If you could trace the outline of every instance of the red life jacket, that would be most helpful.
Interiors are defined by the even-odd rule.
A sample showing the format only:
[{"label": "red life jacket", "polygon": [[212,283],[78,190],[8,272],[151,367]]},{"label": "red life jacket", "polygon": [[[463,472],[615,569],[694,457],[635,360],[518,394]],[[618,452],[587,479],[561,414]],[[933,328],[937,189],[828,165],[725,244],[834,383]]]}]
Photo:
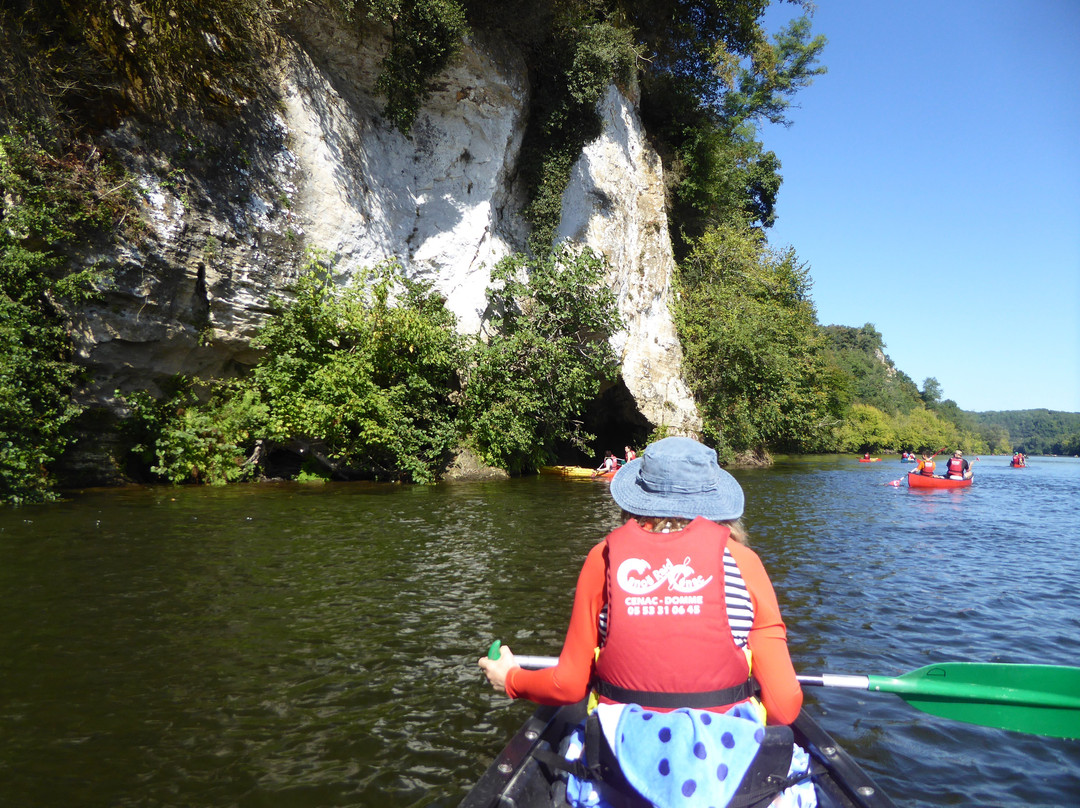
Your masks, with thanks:
[{"label": "red life jacket", "polygon": [[920,473],[926,476],[933,476],[935,468],[935,462],[931,459],[929,460],[923,461],[923,465],[920,471]]},{"label": "red life jacket", "polygon": [[964,472],[964,462],[962,458],[953,457],[949,459],[947,466],[947,475],[954,475],[962,477]]},{"label": "red life jacket", "polygon": [[679,707],[724,708],[750,697],[749,666],[744,652],[735,644],[728,621],[725,597],[723,557],[730,530],[700,517],[681,531],[669,534],[650,533],[632,520],[611,533],[606,539],[608,620],[606,640],[600,650],[596,666],[596,690],[605,702],[633,703],[660,709],[674,709]]}]

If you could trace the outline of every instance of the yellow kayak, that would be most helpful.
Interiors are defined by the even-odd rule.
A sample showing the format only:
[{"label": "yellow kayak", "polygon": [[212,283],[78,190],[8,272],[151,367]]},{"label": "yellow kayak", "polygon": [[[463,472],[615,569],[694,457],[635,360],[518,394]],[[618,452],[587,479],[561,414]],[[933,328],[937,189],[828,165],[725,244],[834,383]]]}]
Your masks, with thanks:
[{"label": "yellow kayak", "polygon": [[577,466],[557,465],[555,466],[543,466],[538,469],[539,473],[557,475],[569,477],[594,478],[609,478],[614,476],[614,472],[595,473],[593,469]]}]

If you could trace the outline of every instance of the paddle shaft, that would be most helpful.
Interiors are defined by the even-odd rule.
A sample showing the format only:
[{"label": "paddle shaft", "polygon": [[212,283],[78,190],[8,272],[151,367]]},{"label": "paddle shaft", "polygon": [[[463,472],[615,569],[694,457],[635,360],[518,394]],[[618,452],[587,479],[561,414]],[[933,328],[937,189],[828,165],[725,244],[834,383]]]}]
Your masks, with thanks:
[{"label": "paddle shaft", "polygon": [[515,655],[515,660],[522,668],[535,669],[542,669],[554,667],[558,664],[558,657],[549,656]]},{"label": "paddle shaft", "polygon": [[[558,664],[558,657],[548,656],[541,656],[519,655],[515,654],[514,657],[516,664],[523,668],[536,669],[542,669],[554,667]],[[486,655],[490,659],[498,659],[501,654],[501,642],[497,640],[490,645]]]},{"label": "paddle shaft", "polygon": [[[804,686],[856,689],[874,692],[890,692],[902,697],[906,695],[974,702],[993,702],[1037,707],[1042,706],[1071,708],[1080,710],[1080,694],[1073,697],[1033,690],[952,682],[944,680],[937,681],[928,678],[916,681],[902,678],[859,674],[817,674],[796,676],[799,683]],[[515,662],[523,668],[532,669],[545,669],[558,665],[558,656],[515,655]]]},{"label": "paddle shaft", "polygon": [[[985,726],[1062,738],[1080,738],[1080,671],[1079,667],[998,663],[952,663],[925,666],[897,677],[859,674],[828,674],[800,675],[796,678],[802,686],[845,688],[876,692],[892,692],[918,710],[942,717]],[[538,669],[550,668],[558,664],[558,657],[515,655],[514,661],[523,668]],[[502,651],[497,640],[489,649],[488,656],[497,659]]]},{"label": "paddle shaft", "polygon": [[1080,710],[1080,694],[1071,696],[1021,688],[1004,688],[1000,686],[927,679],[918,680],[870,675],[846,675],[823,674],[810,676],[796,676],[801,685],[857,689],[875,692],[890,692],[902,697],[915,696],[933,699],[1039,707],[1050,707]]}]

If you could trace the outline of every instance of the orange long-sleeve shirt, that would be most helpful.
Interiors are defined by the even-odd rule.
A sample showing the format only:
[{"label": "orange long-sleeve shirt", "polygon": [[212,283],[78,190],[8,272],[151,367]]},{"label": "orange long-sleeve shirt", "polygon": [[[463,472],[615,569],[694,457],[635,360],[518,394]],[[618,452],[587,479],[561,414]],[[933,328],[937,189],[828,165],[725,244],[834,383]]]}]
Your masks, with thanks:
[{"label": "orange long-sleeve shirt", "polygon": [[[507,675],[505,691],[511,698],[526,698],[537,703],[557,705],[575,703],[587,694],[591,678],[595,649],[599,643],[599,615],[605,604],[607,571],[604,554],[605,542],[599,542],[589,553],[579,575],[570,622],[558,664],[554,667],[537,671],[514,668]],[[743,545],[729,540],[728,546],[738,566],[754,606],[754,619],[746,643],[752,653],[754,677],[761,687],[761,697],[770,724],[789,724],[795,720],[801,708],[803,696],[787,648],[786,630],[771,582],[757,554]]]}]

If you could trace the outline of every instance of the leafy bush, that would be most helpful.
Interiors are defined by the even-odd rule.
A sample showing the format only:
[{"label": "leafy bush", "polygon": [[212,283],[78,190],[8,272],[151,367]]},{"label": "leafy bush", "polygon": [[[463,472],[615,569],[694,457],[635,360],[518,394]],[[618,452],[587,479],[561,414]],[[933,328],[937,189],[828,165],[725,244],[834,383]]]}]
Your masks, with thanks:
[{"label": "leafy bush", "polygon": [[81,409],[71,398],[77,375],[63,307],[79,303],[91,294],[97,274],[93,269],[73,270],[64,252],[111,226],[124,199],[119,195],[109,198],[101,190],[117,180],[112,172],[90,156],[93,150],[78,143],[66,148],[49,136],[19,125],[0,135],[0,502],[17,503],[53,499],[51,467],[70,440],[70,426]]},{"label": "leafy bush", "polygon": [[[12,298],[5,290],[0,296],[0,501],[15,504],[53,499],[52,478],[49,467],[61,454],[69,439],[68,425],[81,410],[70,399],[76,370],[67,358],[69,348],[64,330],[54,318],[43,319],[41,310]],[[12,257],[9,252],[0,262],[0,273],[7,275]]]},{"label": "leafy bush", "polygon": [[544,258],[532,260],[518,254],[502,260],[491,273],[495,285],[487,290],[494,331],[486,343],[477,341],[470,352],[466,364],[462,419],[482,457],[489,463],[515,472],[538,467],[552,461],[559,446],[568,443],[584,450],[592,437],[583,431],[579,418],[588,403],[597,397],[602,383],[616,379],[619,364],[606,338],[620,327],[614,293],[604,283],[604,261],[587,249],[578,255],[565,248]]},{"label": "leafy bush", "polygon": [[315,447],[328,458],[335,475],[430,482],[457,442],[457,427],[453,396],[457,387],[456,370],[461,364],[461,344],[453,329],[453,316],[427,286],[402,278],[395,264],[380,265],[368,276],[358,276],[346,287],[336,287],[330,263],[316,256],[294,286],[292,300],[280,306],[253,344],[266,350],[265,360],[255,368],[248,382],[269,409],[264,437],[281,445],[299,442]]},{"label": "leafy bush", "polygon": [[924,409],[916,409],[899,417],[896,435],[900,445],[918,450],[943,447],[955,447],[959,445],[959,433],[954,425],[941,419],[931,411]]},{"label": "leafy bush", "polygon": [[256,469],[245,460],[255,435],[266,419],[266,409],[253,390],[239,390],[221,386],[209,402],[201,404],[196,395],[196,384],[182,377],[175,380],[177,391],[165,400],[157,400],[142,390],[121,397],[132,412],[124,430],[136,441],[131,449],[148,463],[151,472],[173,483],[198,482],[209,484],[223,484],[250,478]]},{"label": "leafy bush", "polygon": [[830,411],[834,400],[823,386],[826,370],[814,308],[809,297],[809,276],[791,251],[771,252],[759,232],[744,226],[728,225],[709,230],[677,271],[679,297],[673,313],[684,349],[686,372],[702,413],[704,434],[726,458],[737,452],[766,448],[795,450],[825,427],[838,414]]},{"label": "leafy bush", "polygon": [[857,452],[890,450],[898,445],[895,424],[890,416],[869,405],[856,403],[851,407],[837,433],[839,452]]},{"label": "leafy bush", "polygon": [[[265,359],[238,383],[212,385],[208,402],[199,403],[195,387],[186,379],[161,402],[140,391],[125,398],[133,413],[127,424],[129,440],[153,473],[173,482],[223,482],[247,478],[255,469],[245,459],[259,443],[291,449],[308,457],[304,478],[363,478],[431,482],[467,433],[487,461],[516,472],[548,461],[560,444],[589,440],[577,418],[598,393],[601,382],[615,378],[617,363],[606,338],[619,326],[613,292],[603,285],[604,265],[589,251],[577,256],[564,252],[534,263],[519,255],[503,260],[492,273],[497,287],[488,291],[497,330],[486,343],[478,339],[466,350],[443,303],[427,286],[401,278],[395,264],[383,264],[343,286],[336,285],[332,263],[315,254],[294,285],[290,301],[278,301],[276,314],[265,324],[253,345],[265,349]],[[456,369],[464,367],[465,387],[460,387]]]}]

